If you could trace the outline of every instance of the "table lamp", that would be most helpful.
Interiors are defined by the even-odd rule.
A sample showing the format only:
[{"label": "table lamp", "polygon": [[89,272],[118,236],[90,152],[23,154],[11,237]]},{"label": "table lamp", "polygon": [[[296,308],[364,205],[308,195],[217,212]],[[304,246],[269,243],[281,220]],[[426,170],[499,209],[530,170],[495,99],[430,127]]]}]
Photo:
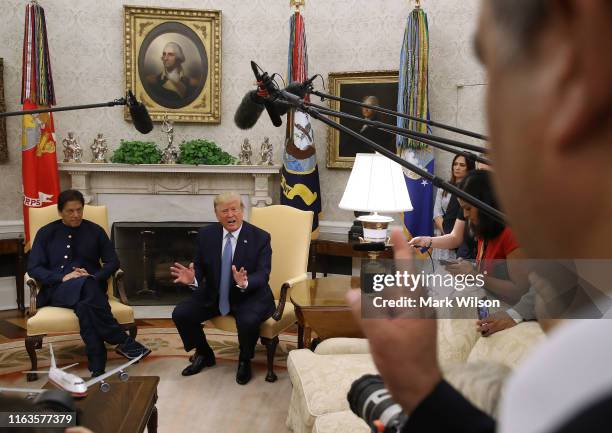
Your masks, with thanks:
[{"label": "table lamp", "polygon": [[371,213],[361,216],[357,219],[363,223],[364,237],[365,242],[386,242],[388,225],[394,220],[390,216],[379,215],[379,212],[403,212],[413,210],[401,166],[395,162],[380,154],[358,153],[355,158],[354,164],[345,190],[339,205],[341,209],[366,212]]}]

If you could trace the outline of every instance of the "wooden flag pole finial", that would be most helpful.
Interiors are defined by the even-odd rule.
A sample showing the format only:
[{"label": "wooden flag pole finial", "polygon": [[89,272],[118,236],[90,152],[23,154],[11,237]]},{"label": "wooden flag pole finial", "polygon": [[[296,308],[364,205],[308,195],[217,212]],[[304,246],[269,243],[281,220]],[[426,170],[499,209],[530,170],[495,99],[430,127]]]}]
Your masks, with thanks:
[{"label": "wooden flag pole finial", "polygon": [[298,11],[299,13],[300,8],[305,6],[305,0],[290,0],[290,6],[296,10],[294,11]]},{"label": "wooden flag pole finial", "polygon": [[416,5],[415,6],[416,8],[420,8],[420,0],[415,0]]}]

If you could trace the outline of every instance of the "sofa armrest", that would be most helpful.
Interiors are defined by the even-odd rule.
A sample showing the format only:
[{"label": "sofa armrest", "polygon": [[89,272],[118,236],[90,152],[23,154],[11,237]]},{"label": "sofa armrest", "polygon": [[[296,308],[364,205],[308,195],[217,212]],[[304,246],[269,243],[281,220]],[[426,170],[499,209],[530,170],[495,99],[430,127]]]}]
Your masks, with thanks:
[{"label": "sofa armrest", "polygon": [[286,281],[282,284],[280,292],[279,301],[276,311],[273,313],[272,318],[276,321],[280,321],[282,317],[287,297],[288,291],[292,286],[299,282],[306,280],[308,277],[307,273],[291,278]]},{"label": "sofa armrest", "polygon": [[370,352],[369,345],[367,339],[361,338],[331,338],[324,340],[318,344],[315,350],[316,354],[324,355],[345,354],[369,354]]},{"label": "sofa armrest", "polygon": [[116,289],[120,299],[121,303],[128,305],[128,301],[127,296],[125,290],[123,276],[124,278],[124,272],[122,269],[118,269],[113,276],[114,280],[114,285]]},{"label": "sofa armrest", "polygon": [[37,310],[36,305],[36,300],[37,294],[40,289],[39,283],[27,273],[25,273],[24,277],[25,283],[30,289],[30,300],[28,312],[28,316],[31,317],[35,315]]}]

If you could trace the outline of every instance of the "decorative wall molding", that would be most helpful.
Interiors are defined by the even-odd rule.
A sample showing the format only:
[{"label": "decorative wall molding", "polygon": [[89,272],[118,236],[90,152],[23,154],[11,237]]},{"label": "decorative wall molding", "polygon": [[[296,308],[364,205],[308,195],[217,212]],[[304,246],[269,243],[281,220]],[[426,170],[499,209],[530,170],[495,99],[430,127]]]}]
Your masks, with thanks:
[{"label": "decorative wall molding", "polygon": [[0,220],[0,239],[4,235],[8,235],[19,234],[23,232],[23,220]]}]

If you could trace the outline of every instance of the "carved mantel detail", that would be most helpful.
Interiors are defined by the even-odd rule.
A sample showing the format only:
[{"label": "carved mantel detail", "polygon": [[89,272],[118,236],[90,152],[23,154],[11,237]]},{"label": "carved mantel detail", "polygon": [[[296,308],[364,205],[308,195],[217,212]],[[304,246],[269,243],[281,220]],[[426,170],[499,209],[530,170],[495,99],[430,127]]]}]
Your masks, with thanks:
[{"label": "carved mantel detail", "polygon": [[69,176],[70,187],[81,191],[84,195],[87,203],[95,204],[100,203],[98,196],[135,194],[139,197],[143,195],[158,196],[183,196],[188,195],[211,196],[230,189],[244,196],[248,196],[248,201],[251,206],[262,207],[272,204],[271,180],[280,173],[280,165],[266,166],[250,166],[240,165],[218,166],[170,165],[145,165],[74,163],[58,163],[59,170]]}]

